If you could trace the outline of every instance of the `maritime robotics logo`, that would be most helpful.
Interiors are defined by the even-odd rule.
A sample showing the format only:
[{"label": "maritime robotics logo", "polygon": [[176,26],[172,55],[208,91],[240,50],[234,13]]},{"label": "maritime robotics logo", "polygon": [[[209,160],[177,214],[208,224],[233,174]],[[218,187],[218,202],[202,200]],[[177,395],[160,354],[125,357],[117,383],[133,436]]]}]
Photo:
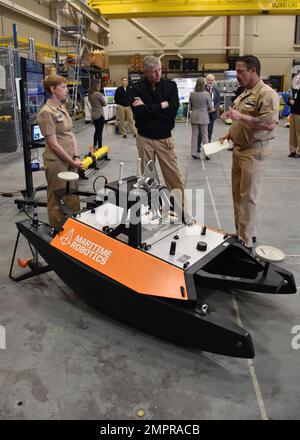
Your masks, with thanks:
[{"label": "maritime robotics logo", "polygon": [[69,245],[71,244],[73,240],[74,228],[72,229],[60,238],[60,241],[63,246]]}]

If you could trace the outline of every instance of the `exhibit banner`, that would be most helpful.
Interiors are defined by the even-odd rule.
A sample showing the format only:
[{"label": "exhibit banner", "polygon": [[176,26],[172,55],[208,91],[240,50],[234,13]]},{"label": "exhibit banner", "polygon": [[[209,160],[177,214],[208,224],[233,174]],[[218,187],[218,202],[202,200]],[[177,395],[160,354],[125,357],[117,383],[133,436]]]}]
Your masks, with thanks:
[{"label": "exhibit banner", "polygon": [[113,104],[115,103],[114,98],[115,92],[117,88],[118,87],[104,87],[104,96],[106,97],[107,103],[108,104]]},{"label": "exhibit banner", "polygon": [[175,78],[174,81],[176,82],[178,89],[178,93],[180,104],[187,103],[189,102],[189,97],[191,92],[194,91],[195,86],[197,79],[198,78]]}]

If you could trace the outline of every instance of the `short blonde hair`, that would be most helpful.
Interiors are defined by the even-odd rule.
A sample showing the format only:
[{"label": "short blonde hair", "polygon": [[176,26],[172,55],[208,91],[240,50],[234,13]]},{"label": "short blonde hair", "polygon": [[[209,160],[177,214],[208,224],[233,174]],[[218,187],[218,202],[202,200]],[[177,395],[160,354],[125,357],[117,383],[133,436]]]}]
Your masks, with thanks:
[{"label": "short blonde hair", "polygon": [[195,86],[195,91],[197,92],[201,92],[205,91],[205,79],[203,77],[199,77],[201,78],[198,78]]},{"label": "short blonde hair", "polygon": [[45,90],[51,94],[51,90],[50,87],[52,86],[56,87],[64,83],[67,84],[68,81],[67,80],[65,77],[57,75],[48,75],[50,76],[46,76],[43,82],[43,86]]}]

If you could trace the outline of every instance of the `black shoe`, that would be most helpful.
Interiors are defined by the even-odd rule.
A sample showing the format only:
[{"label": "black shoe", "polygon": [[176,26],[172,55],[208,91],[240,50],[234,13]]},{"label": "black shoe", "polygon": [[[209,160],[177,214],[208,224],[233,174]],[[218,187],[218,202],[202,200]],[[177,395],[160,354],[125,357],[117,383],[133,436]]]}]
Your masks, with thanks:
[{"label": "black shoe", "polygon": [[293,158],[291,157],[296,157],[296,153],[294,152],[292,152],[287,156],[289,157]]},{"label": "black shoe", "polygon": [[299,154],[295,154],[294,157],[295,158],[300,158],[300,155]]},{"label": "black shoe", "polygon": [[127,138],[127,135],[123,135],[123,138]]},{"label": "black shoe", "polygon": [[197,156],[193,155],[192,156],[193,159],[197,159]]},{"label": "black shoe", "polygon": [[210,160],[210,157],[206,156],[205,155],[205,160]]},{"label": "black shoe", "polygon": [[226,150],[230,151],[233,151],[233,147],[231,147]]}]

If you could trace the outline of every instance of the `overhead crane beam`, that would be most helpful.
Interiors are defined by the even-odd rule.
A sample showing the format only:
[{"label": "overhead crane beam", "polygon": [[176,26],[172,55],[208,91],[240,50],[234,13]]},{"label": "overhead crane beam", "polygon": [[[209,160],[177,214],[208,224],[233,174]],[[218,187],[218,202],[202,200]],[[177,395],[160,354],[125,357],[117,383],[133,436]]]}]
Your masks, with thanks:
[{"label": "overhead crane beam", "polygon": [[89,0],[89,6],[95,10],[111,19],[116,18],[128,18],[164,16],[190,16],[251,15],[271,14],[284,15],[295,15],[300,14],[300,2],[293,0],[289,1],[285,0],[278,1],[258,0],[233,0],[231,1],[225,0],[168,0]]},{"label": "overhead crane beam", "polygon": [[165,46],[167,44],[148,29],[143,25],[136,20],[134,19],[128,19],[128,21],[132,24],[138,29],[157,43],[161,46]]},{"label": "overhead crane beam", "polygon": [[201,22],[194,27],[176,42],[176,46],[182,47],[186,45],[190,40],[194,38],[202,31],[219,18],[214,16],[215,17],[208,17],[204,18]]}]

